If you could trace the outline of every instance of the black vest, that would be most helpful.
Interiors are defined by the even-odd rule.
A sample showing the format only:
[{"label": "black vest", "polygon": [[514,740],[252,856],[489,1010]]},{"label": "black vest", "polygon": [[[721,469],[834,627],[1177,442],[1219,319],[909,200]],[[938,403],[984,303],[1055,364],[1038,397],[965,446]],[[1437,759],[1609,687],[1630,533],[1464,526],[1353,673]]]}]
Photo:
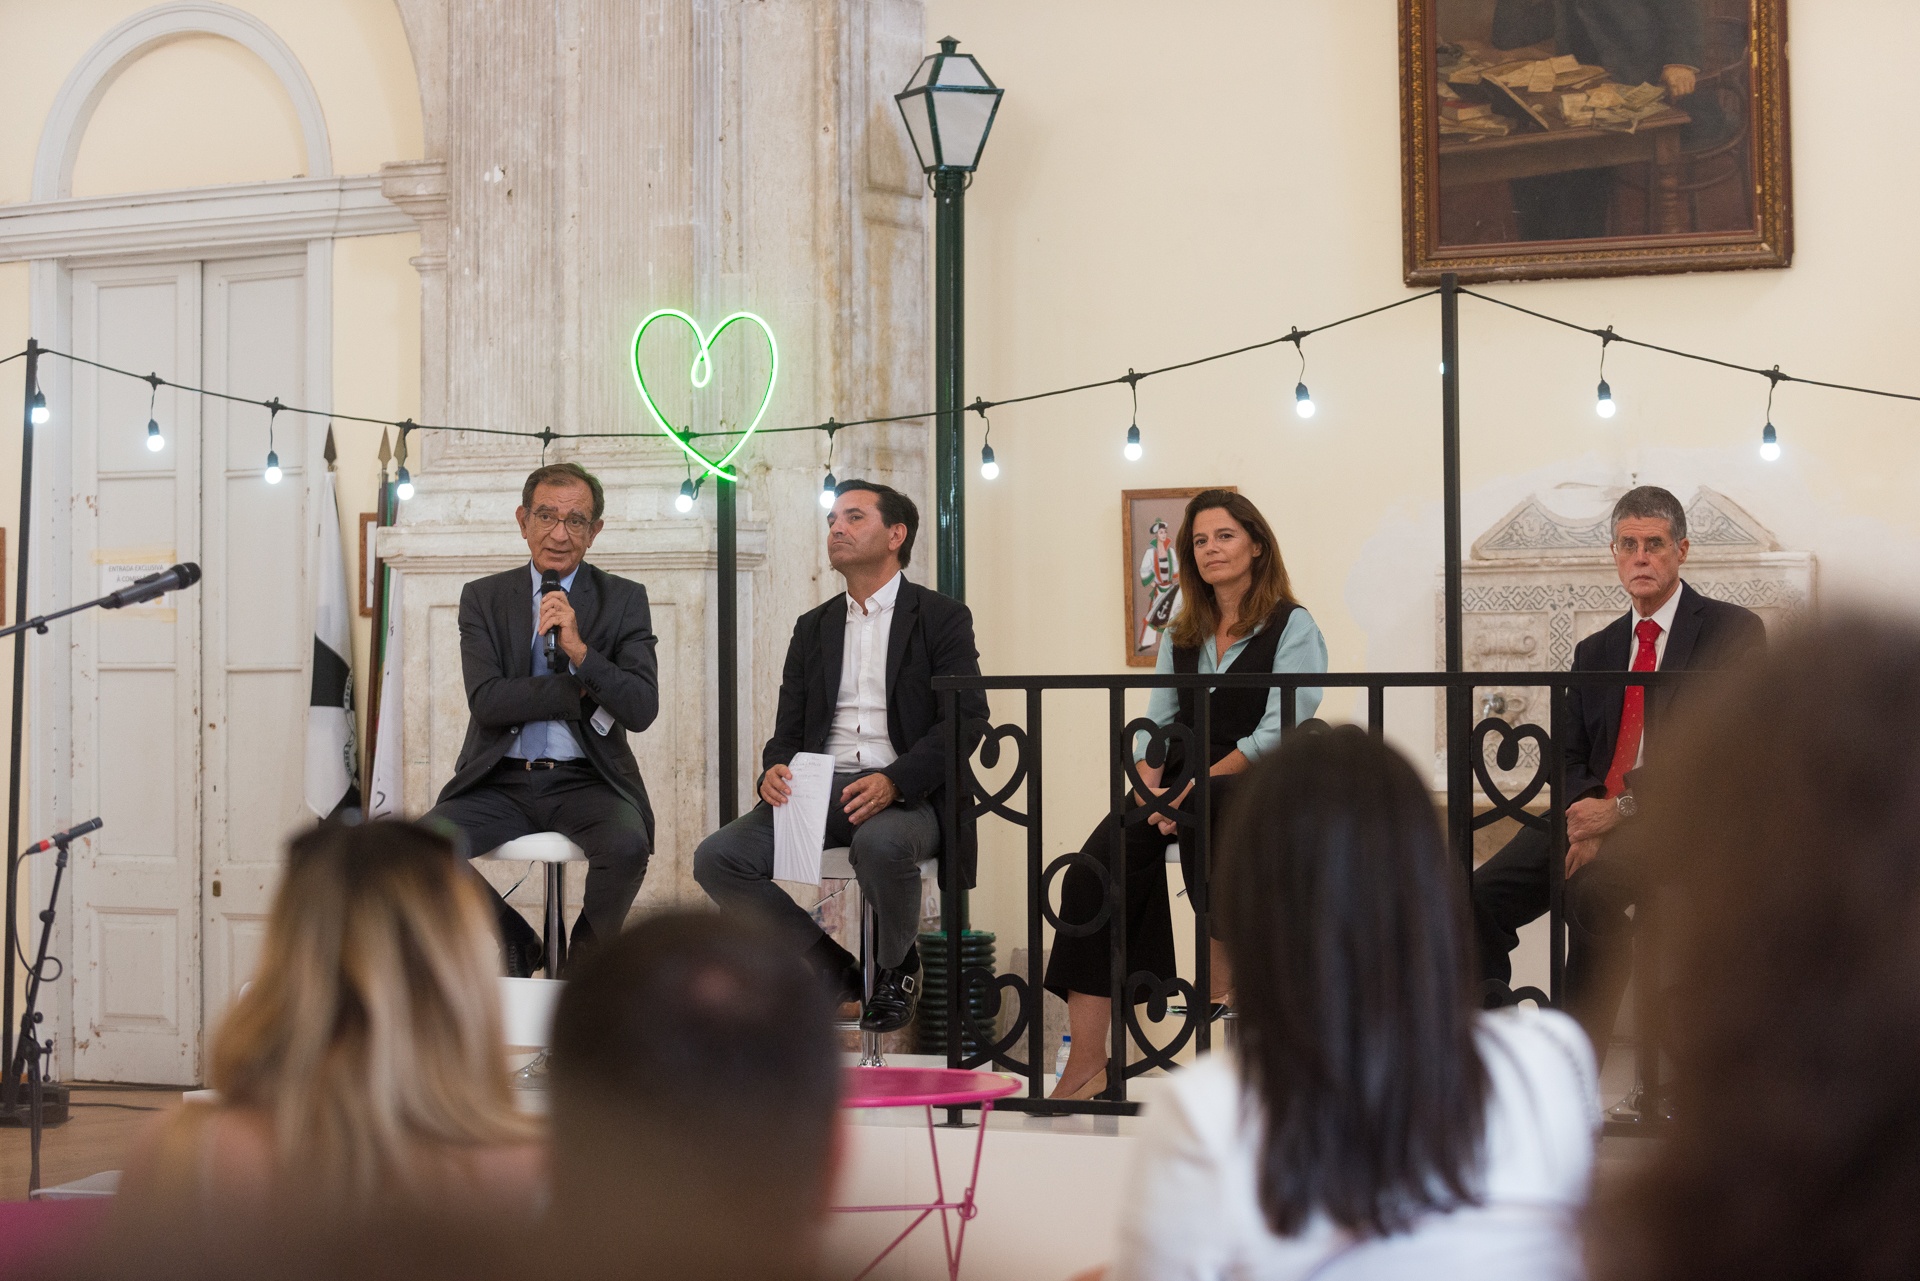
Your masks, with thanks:
[{"label": "black vest", "polygon": [[[1208,758],[1210,765],[1236,749],[1239,740],[1251,734],[1264,715],[1271,690],[1267,688],[1214,689],[1210,699],[1210,742]],[[1295,603],[1282,603],[1270,614],[1263,628],[1250,639],[1226,671],[1232,673],[1271,674],[1276,649],[1293,612],[1300,607]],[[1173,668],[1176,674],[1197,674],[1201,649],[1173,647]],[[1180,689],[1177,722],[1192,729],[1195,716],[1195,690]]]}]

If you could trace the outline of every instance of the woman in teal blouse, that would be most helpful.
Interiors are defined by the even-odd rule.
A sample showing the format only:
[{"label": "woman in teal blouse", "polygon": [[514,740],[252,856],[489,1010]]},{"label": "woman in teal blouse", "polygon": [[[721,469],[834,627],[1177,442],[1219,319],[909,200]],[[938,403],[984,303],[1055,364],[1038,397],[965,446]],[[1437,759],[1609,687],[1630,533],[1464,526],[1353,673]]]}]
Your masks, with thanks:
[{"label": "woman in teal blouse", "polygon": [[[1270,526],[1251,501],[1232,491],[1208,489],[1189,501],[1175,545],[1180,562],[1182,606],[1162,639],[1156,670],[1161,674],[1233,672],[1312,673],[1327,670],[1326,644],[1311,616],[1293,599],[1285,566]],[[1067,1000],[1073,1048],[1055,1097],[1089,1097],[1105,1089],[1111,1013],[1109,931],[1105,925],[1083,934],[1056,933],[1044,986]],[[1126,894],[1126,973],[1172,978],[1176,972],[1164,863],[1165,845],[1177,835],[1186,884],[1194,886],[1198,851],[1193,828],[1159,816],[1124,827]],[[1206,752],[1215,832],[1235,775],[1279,743],[1285,716],[1283,688],[1215,689],[1210,696],[1210,743],[1193,747]],[[1070,926],[1090,922],[1102,912],[1101,878],[1077,863],[1064,876],[1059,917]],[[1195,727],[1195,692],[1158,687],[1149,698],[1148,717],[1161,727]],[[1133,748],[1141,783],[1159,793],[1162,776],[1183,773],[1178,747],[1158,768],[1146,762],[1149,734],[1141,732]],[[1212,1000],[1225,1001],[1232,987],[1229,966],[1217,939],[1209,939]],[[1114,819],[1109,815],[1087,841],[1081,853],[1110,870]],[[1296,724],[1317,712],[1322,690],[1302,687],[1295,693]],[[1194,782],[1188,781],[1170,803],[1187,811]]]}]

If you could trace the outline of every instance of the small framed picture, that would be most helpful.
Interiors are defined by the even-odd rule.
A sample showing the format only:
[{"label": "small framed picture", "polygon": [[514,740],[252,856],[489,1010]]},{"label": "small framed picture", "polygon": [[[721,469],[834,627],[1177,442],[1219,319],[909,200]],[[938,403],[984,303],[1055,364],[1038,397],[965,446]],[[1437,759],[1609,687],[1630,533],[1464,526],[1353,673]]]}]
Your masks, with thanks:
[{"label": "small framed picture", "polygon": [[373,530],[377,528],[378,517],[376,513],[360,513],[359,518],[360,592],[359,616],[371,618],[374,614],[379,576],[379,563],[373,553]]},{"label": "small framed picture", "polygon": [[1235,486],[1205,486],[1201,487],[1129,490],[1122,492],[1123,584],[1126,660],[1129,666],[1154,667],[1162,634],[1177,613],[1180,605],[1179,563],[1174,544],[1189,499],[1209,489],[1235,490]]}]

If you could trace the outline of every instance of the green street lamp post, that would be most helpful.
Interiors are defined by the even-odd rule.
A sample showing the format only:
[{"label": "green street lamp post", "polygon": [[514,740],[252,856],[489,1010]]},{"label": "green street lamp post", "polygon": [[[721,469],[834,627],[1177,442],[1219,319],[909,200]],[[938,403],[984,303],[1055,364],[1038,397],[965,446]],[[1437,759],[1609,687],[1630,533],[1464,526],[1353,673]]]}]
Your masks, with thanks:
[{"label": "green street lamp post", "polygon": [[959,53],[956,38],[942,38],[939,52],[926,56],[896,100],[936,202],[935,242],[936,522],[936,588],[957,599],[965,598],[963,425],[964,309],[964,193],[982,153],[1002,95],[972,55]]}]

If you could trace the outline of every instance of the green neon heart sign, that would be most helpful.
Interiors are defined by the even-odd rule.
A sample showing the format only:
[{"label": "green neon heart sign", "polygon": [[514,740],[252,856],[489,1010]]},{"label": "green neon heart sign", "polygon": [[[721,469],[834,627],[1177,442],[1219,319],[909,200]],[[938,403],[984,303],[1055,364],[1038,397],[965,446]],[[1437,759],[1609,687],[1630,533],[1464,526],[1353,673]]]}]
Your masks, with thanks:
[{"label": "green neon heart sign", "polygon": [[[736,482],[740,476],[726,466],[739,453],[756,430],[765,413],[777,382],[778,366],[777,344],[769,326],[760,316],[742,311],[730,314],[709,334],[703,334],[698,323],[687,312],[665,307],[648,315],[637,328],[631,344],[631,365],[637,388],[655,423],[693,460],[717,477]],[[641,361],[641,344],[645,335],[656,322],[671,319],[685,325],[699,344],[688,372],[693,389],[705,389],[712,377],[712,347],[729,327],[743,322],[758,328],[766,339],[770,365],[765,389],[751,421],[730,448],[717,459],[707,457],[684,433],[675,429],[660,410],[646,382]]]}]

